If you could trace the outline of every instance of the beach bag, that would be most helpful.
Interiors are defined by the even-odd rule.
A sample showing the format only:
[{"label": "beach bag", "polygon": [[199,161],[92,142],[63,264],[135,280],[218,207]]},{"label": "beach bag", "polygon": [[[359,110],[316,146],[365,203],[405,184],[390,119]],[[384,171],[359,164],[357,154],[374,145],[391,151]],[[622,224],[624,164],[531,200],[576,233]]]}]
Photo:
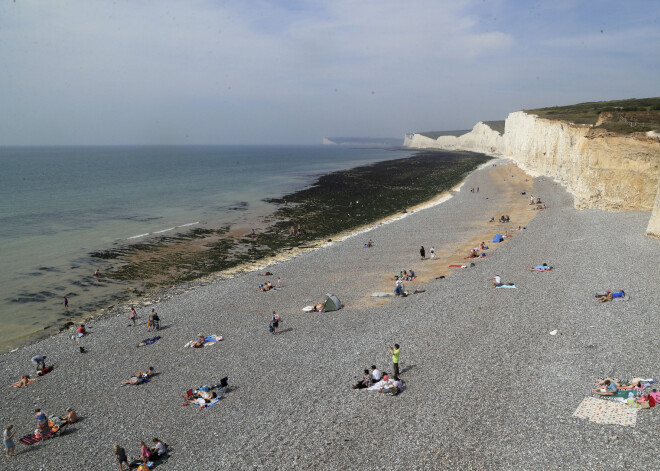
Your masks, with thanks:
[{"label": "beach bag", "polygon": [[274,327],[271,325],[269,325],[269,332],[272,333],[274,332]]},{"label": "beach bag", "polygon": [[649,407],[654,407],[656,405],[656,401],[654,397],[650,394],[648,396]]}]

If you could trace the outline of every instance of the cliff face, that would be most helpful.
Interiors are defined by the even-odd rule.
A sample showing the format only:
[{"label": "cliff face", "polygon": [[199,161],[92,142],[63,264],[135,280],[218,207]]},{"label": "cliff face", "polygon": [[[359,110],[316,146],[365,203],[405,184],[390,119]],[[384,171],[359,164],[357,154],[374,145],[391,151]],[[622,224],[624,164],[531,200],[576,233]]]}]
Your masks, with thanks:
[{"label": "cliff face", "polygon": [[502,135],[480,121],[474,127],[471,132],[458,136],[441,136],[436,139],[432,139],[420,134],[407,134],[404,142],[404,146],[418,148],[435,148],[449,150],[464,150],[488,154],[499,152],[502,146],[503,139]]},{"label": "cliff face", "polygon": [[606,210],[632,210],[653,211],[646,233],[660,238],[660,139],[650,135],[613,135],[590,127],[543,119],[521,112],[510,113],[506,121],[504,137],[493,131],[482,130],[480,122],[470,133],[451,140],[441,137],[435,143],[436,148],[469,150],[486,153],[498,153],[515,161],[519,166],[532,175],[545,175],[556,179],[573,194],[576,208],[596,208]]}]

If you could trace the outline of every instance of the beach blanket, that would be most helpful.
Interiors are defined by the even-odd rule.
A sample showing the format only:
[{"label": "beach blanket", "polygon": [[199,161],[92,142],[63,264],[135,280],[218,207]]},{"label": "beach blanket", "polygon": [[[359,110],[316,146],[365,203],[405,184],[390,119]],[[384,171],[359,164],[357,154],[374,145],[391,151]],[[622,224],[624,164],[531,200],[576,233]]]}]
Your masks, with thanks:
[{"label": "beach blanket", "polygon": [[[210,335],[212,336],[206,336],[205,338],[205,342],[203,345],[203,347],[211,346],[224,339],[222,336],[214,335]],[[184,348],[193,348],[193,344],[198,341],[197,340],[193,340],[185,344]]]},{"label": "beach blanket", "polygon": [[382,380],[367,388],[367,390],[373,391],[377,391],[383,388],[387,388],[394,387],[394,380],[389,378],[387,382]]},{"label": "beach blanket", "polygon": [[495,287],[498,288],[508,288],[517,289],[517,287],[515,285],[511,284],[503,284]]},{"label": "beach blanket", "polygon": [[386,292],[375,292],[371,294],[371,297],[393,297],[394,295],[394,293]]},{"label": "beach blanket", "polygon": [[220,401],[221,397],[217,397],[212,399],[207,403],[205,399],[200,398],[195,401],[196,404],[200,406],[200,409],[209,408],[213,406]]},{"label": "beach blanket", "polygon": [[[20,385],[21,381],[18,381],[18,382],[10,384],[11,387],[19,388],[24,386],[22,386]],[[28,384],[34,382],[32,381],[36,381],[37,378],[28,378]]]},{"label": "beach blanket", "polygon": [[467,265],[457,264],[451,264],[453,265],[449,265],[449,267],[454,268],[468,268],[468,266]]},{"label": "beach blanket", "polygon": [[140,347],[153,344],[153,343],[162,338],[161,336],[155,336],[155,337],[143,340],[138,345],[138,347]]},{"label": "beach blanket", "polygon": [[307,306],[303,308],[301,309],[306,312],[310,312],[314,310],[314,306],[313,306],[309,305],[311,306]]},{"label": "beach blanket", "polygon": [[601,424],[616,425],[635,427],[637,409],[631,409],[625,404],[605,400],[593,397],[586,397],[577,408],[573,414],[574,418],[587,419],[595,423]]},{"label": "beach blanket", "polygon": [[49,431],[40,436],[37,436],[33,434],[29,434],[20,439],[19,438],[19,442],[23,444],[28,446],[33,445],[33,444],[55,435],[58,432],[55,432]]}]

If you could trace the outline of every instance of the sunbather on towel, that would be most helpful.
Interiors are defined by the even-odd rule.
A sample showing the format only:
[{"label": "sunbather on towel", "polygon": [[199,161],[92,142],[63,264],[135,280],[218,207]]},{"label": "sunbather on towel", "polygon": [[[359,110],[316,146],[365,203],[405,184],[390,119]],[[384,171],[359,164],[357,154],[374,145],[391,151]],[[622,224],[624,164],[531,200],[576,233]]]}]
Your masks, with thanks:
[{"label": "sunbather on towel", "polygon": [[529,269],[531,271],[551,271],[552,269],[552,267],[548,266],[547,263],[543,263],[542,265],[538,265],[534,267]]},{"label": "sunbather on towel", "polygon": [[36,378],[32,378],[28,375],[23,375],[19,381],[10,385],[13,387],[19,388],[21,387],[25,387],[30,383],[36,380]]},{"label": "sunbather on towel", "polygon": [[605,295],[600,295],[598,296],[599,300],[599,302],[603,303],[604,302],[611,301],[615,298],[621,298],[623,299],[626,293],[622,290],[618,292],[612,292],[608,289]]},{"label": "sunbather on towel", "polygon": [[200,334],[198,336],[198,340],[192,343],[191,346],[193,348],[199,348],[203,347],[206,342],[205,337],[204,335]]},{"label": "sunbather on towel", "polygon": [[595,385],[596,387],[590,389],[593,393],[606,396],[610,396],[615,394],[619,390],[619,385],[616,381],[611,378],[607,378],[604,380],[598,380]]},{"label": "sunbather on towel", "polygon": [[150,378],[153,372],[153,367],[149,367],[149,369],[145,372],[141,371],[137,374],[133,375],[130,379],[124,381],[120,384],[126,385],[127,384],[139,384]]}]

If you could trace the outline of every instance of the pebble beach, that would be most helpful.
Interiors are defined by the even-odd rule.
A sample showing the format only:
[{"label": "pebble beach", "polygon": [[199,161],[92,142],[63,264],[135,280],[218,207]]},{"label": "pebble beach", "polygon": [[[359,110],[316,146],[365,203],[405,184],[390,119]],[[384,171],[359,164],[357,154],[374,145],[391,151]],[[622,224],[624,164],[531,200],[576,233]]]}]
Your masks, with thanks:
[{"label": "pebble beach", "polygon": [[[74,341],[70,330],[3,355],[0,379],[6,392],[0,413],[1,426],[11,423],[16,431],[16,456],[1,461],[0,469],[117,469],[112,447],[116,442],[137,458],[139,441],[159,437],[172,448],[171,458],[157,470],[224,469],[620,469],[639,463],[653,463],[660,447],[653,433],[660,422],[657,410],[640,411],[636,427],[607,426],[572,417],[573,411],[588,394],[594,377],[660,377],[657,359],[660,241],[643,236],[649,213],[574,210],[571,196],[552,179],[526,177],[508,161],[498,158],[472,173],[450,199],[286,260],[202,286],[138,310],[138,327],[129,327],[128,312],[89,321],[90,335]],[[396,397],[350,388],[371,364],[391,372],[388,346],[400,343],[403,392]],[[69,406],[83,419],[62,435],[27,447],[17,439],[35,429],[34,408],[62,416]],[[215,405],[207,409],[183,405],[182,395],[189,389],[218,382],[227,375],[231,390]],[[371,292],[394,290],[393,274],[412,268],[420,276],[405,289],[426,291],[403,298],[371,298]],[[22,389],[8,387],[23,374],[34,374],[30,357],[43,353],[56,370]],[[302,307],[321,301],[326,293],[334,293],[345,305],[340,311],[325,313],[304,313]],[[470,246],[483,239],[490,248],[472,268],[449,270],[447,262],[463,264]],[[157,334],[146,332],[146,318],[153,307],[161,317],[160,341],[137,349],[139,341]],[[147,384],[121,387],[120,382],[151,365],[158,374]],[[224,341],[202,349],[183,348],[199,334],[224,336]],[[593,294],[623,288],[631,299],[599,304]],[[283,289],[257,293],[258,284],[281,277]],[[272,310],[284,319],[276,336],[267,332]],[[494,289],[488,280],[497,274],[518,289]],[[529,212],[529,192],[540,197],[548,209]],[[420,260],[419,246],[437,249],[436,259]],[[513,236],[498,244],[490,243],[495,233],[510,230]],[[544,262],[555,268],[546,274],[527,269]],[[512,215],[510,224],[487,223],[503,214]],[[371,238],[375,247],[362,247]]]}]

